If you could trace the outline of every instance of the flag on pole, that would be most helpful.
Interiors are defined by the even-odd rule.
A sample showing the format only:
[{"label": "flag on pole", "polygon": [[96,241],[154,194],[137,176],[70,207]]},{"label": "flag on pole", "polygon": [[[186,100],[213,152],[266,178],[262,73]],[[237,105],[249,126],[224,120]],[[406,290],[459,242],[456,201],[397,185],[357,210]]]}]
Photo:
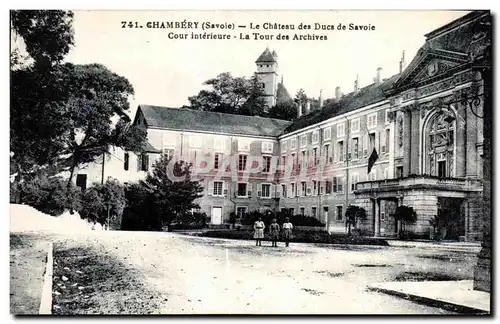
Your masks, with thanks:
[{"label": "flag on pole", "polygon": [[368,163],[368,174],[370,173],[373,166],[378,159],[378,154],[375,147],[373,150],[369,158]]}]

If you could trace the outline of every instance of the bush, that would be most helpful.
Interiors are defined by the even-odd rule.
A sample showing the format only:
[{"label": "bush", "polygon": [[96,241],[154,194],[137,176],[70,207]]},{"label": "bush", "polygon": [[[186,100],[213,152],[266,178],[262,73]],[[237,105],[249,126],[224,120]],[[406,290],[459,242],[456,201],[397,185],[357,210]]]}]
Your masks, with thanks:
[{"label": "bush", "polygon": [[169,224],[169,230],[176,230],[197,229],[201,229],[206,227],[209,220],[209,218],[206,213],[194,212],[195,213],[188,212],[183,215],[178,217],[176,222]]},{"label": "bush", "polygon": [[[294,230],[291,242],[302,243],[315,243],[338,244],[368,245],[389,246],[389,244],[384,240],[358,236],[349,236],[345,234],[329,234],[325,231],[306,231]],[[253,240],[253,231],[244,230],[238,231],[215,231],[208,231],[198,234],[200,236],[218,238],[249,240]],[[268,233],[265,233],[265,240],[269,240]]]},{"label": "bush", "polygon": [[105,184],[101,185],[96,183],[84,192],[82,200],[83,203],[80,212],[80,216],[84,219],[104,225],[105,224],[113,225],[113,228],[121,228],[121,223],[124,207],[125,209],[125,197],[124,186],[115,180],[108,180]]},{"label": "bush", "polygon": [[273,218],[277,219],[278,224],[282,225],[285,221],[286,217],[288,217],[291,223],[295,226],[307,226],[324,227],[326,224],[314,217],[302,215],[290,215],[288,211],[281,211],[276,214],[270,211],[265,213],[261,213],[257,211],[255,211],[245,214],[242,220],[242,225],[253,225],[255,221],[257,221],[260,216],[268,229]]},{"label": "bush", "polygon": [[49,177],[43,174],[40,174],[19,184],[16,190],[18,190],[21,197],[21,203],[29,205],[42,212],[50,215],[57,216],[61,215],[66,209],[79,211],[81,204],[81,190],[72,184],[68,188],[66,185],[66,181],[59,177]]}]

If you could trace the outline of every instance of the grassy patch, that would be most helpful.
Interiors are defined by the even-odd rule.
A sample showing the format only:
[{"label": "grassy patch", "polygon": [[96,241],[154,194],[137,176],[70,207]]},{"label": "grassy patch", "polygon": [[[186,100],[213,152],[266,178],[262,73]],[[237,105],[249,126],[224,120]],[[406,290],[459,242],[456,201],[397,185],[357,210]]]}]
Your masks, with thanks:
[{"label": "grassy patch", "polygon": [[149,314],[158,310],[162,302],[161,296],[156,296],[144,286],[134,270],[129,268],[105,253],[87,248],[67,248],[57,245],[54,252],[53,303],[53,314],[60,315],[89,314]]},{"label": "grassy patch", "polygon": [[[301,243],[315,243],[338,244],[369,245],[384,246],[388,246],[388,243],[384,240],[370,238],[357,236],[351,236],[339,234],[328,234],[327,232],[303,231],[295,231],[290,242]],[[207,237],[232,239],[247,240],[253,240],[253,231],[241,230],[221,231],[213,230],[199,233],[196,235]],[[264,240],[270,240],[266,232]]]}]

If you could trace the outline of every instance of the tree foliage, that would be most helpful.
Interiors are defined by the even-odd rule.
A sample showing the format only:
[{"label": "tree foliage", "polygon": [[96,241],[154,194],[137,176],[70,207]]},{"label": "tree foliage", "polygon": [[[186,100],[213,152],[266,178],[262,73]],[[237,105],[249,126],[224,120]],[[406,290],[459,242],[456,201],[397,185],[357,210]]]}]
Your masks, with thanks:
[{"label": "tree foliage", "polygon": [[297,117],[298,106],[297,105],[293,100],[287,100],[289,101],[281,102],[279,103],[271,108],[270,108],[269,112],[269,116],[270,118],[274,118],[292,121],[296,119]]},{"label": "tree foliage", "polygon": [[253,115],[266,116],[266,103],[262,96],[263,92],[258,79],[256,75],[250,78],[240,77],[233,77],[230,73],[226,72],[218,75],[217,77],[208,80],[203,84],[209,88],[200,91],[197,95],[189,97],[190,104],[189,108],[197,110],[211,111],[216,112],[246,115]]},{"label": "tree foliage", "polygon": [[346,218],[346,223],[348,227],[348,232],[350,235],[351,231],[351,227],[356,228],[357,225],[360,220],[364,220],[367,218],[367,214],[365,209],[361,207],[354,205],[349,205],[347,209],[345,214]]},{"label": "tree foliage", "polygon": [[303,107],[305,107],[306,104],[308,100],[308,98],[304,90],[305,89],[299,89],[297,93],[296,94],[295,98],[295,102]]},{"label": "tree foliage", "polygon": [[[11,108],[10,129],[12,161],[21,175],[31,174],[42,168],[50,166],[55,173],[65,170],[72,171],[80,164],[92,161],[103,154],[111,145],[121,147],[127,150],[137,151],[142,148],[146,133],[131,126],[127,113],[129,108],[128,99],[135,91],[127,79],[112,72],[102,65],[98,64],[77,65],[61,62],[73,43],[73,32],[72,27],[73,13],[64,11],[30,10],[30,11],[11,11],[11,27],[24,41],[28,54],[34,59],[34,64],[18,67],[11,66]],[[16,54],[12,59],[17,62],[20,56]]]},{"label": "tree foliage", "polygon": [[174,221],[178,222],[186,219],[193,208],[199,208],[199,205],[195,203],[196,199],[202,197],[201,193],[203,189],[199,182],[191,179],[191,165],[183,161],[174,161],[170,159],[164,154],[154,164],[151,173],[147,175],[145,180],[135,184],[129,185],[126,191],[127,205],[125,213],[127,219],[124,219],[124,229],[158,230]]},{"label": "tree foliage", "polygon": [[125,205],[125,195],[124,186],[117,181],[110,178],[105,184],[96,183],[91,187],[87,188],[82,197],[82,206],[80,212],[81,217],[95,223],[105,224],[109,225],[121,219]]},{"label": "tree foliage", "polygon": [[413,208],[414,207],[404,206],[406,205],[401,205],[396,208],[394,215],[395,220],[402,223],[402,232],[398,232],[398,236],[402,237],[406,231],[406,225],[415,223],[417,219],[417,214]]},{"label": "tree foliage", "polygon": [[71,186],[67,188],[63,179],[59,177],[50,177],[44,173],[40,173],[19,184],[17,189],[20,190],[21,203],[29,205],[42,212],[50,215],[57,216],[61,215],[66,210],[74,211],[79,211],[81,206],[81,190],[75,186]]},{"label": "tree foliage", "polygon": [[[43,68],[54,65],[62,61],[64,57],[69,51],[74,42],[72,25],[73,21],[73,13],[70,11],[54,10],[13,10],[10,12],[11,24],[11,29],[17,33],[23,39],[26,46],[26,51],[34,61],[35,65]],[[20,57],[20,53],[16,52],[11,58],[11,63],[19,63]]]}]

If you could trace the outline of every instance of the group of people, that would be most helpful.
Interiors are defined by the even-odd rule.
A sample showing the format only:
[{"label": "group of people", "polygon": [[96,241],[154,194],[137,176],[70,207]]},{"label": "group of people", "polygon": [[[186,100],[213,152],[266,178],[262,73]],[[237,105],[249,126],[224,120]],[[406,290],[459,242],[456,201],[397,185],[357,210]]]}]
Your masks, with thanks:
[{"label": "group of people", "polygon": [[[262,239],[264,238],[264,233],[265,225],[260,216],[254,224],[254,238],[256,241],[256,246],[261,246]],[[279,239],[280,233],[280,226],[275,218],[270,225],[269,232],[273,247],[277,247],[277,243]],[[282,235],[285,242],[286,247],[288,247],[290,239],[292,235],[293,227],[292,223],[290,223],[288,216],[282,226]]]}]

